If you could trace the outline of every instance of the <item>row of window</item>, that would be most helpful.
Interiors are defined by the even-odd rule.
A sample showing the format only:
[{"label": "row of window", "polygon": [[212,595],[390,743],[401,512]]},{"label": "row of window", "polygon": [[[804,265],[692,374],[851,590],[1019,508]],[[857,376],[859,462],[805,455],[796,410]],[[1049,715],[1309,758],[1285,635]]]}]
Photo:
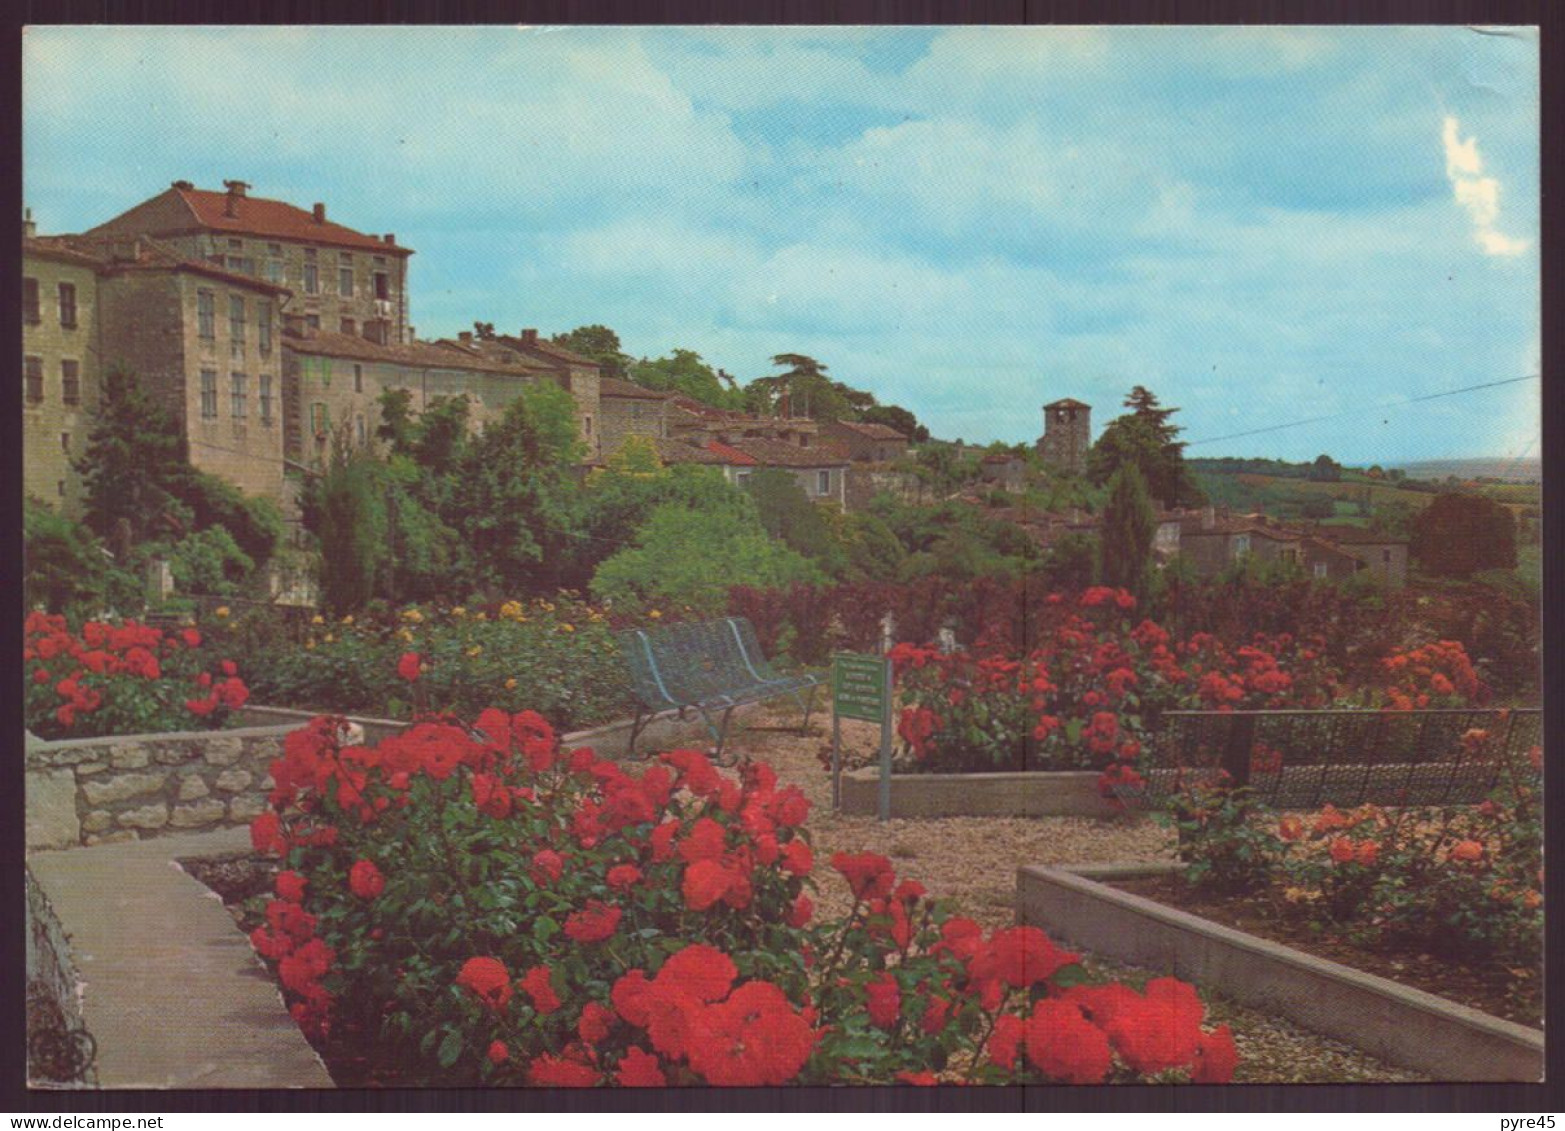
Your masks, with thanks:
[{"label": "row of window", "polygon": [[[227,255],[212,255],[211,260],[232,272],[253,276],[257,274],[254,257],[232,254],[243,250],[243,240],[230,238]],[[321,294],[321,275],[317,249],[305,248],[302,280],[304,292],[309,295]],[[338,252],[337,293],[343,297],[353,297],[357,286],[352,253]],[[281,244],[267,244],[268,259],[264,261],[263,274],[267,281],[284,286],[287,278]],[[371,275],[373,296],[378,299],[390,299],[389,272],[378,270]],[[373,256],[375,266],[386,266],[385,256]]]},{"label": "row of window", "polygon": [[[57,305],[59,324],[63,329],[75,329],[78,324],[77,291],[75,284],[61,281],[57,286]],[[24,277],[23,300],[23,310],[24,322],[29,325],[40,325],[42,320],[40,283],[36,278]]]},{"label": "row of window", "polygon": [[[200,375],[201,415],[203,419],[217,419],[219,405],[218,374],[216,370],[202,369]],[[248,376],[241,372],[231,372],[229,381],[230,418],[243,421],[248,415]],[[274,418],[273,378],[271,374],[260,374],[259,379],[259,420],[264,425],[270,425]]]},{"label": "row of window", "polygon": [[[243,296],[230,295],[228,312],[230,349],[232,354],[242,357],[246,342],[247,302]],[[202,340],[215,340],[216,316],[216,292],[202,289],[197,292],[198,333]],[[271,301],[260,300],[256,304],[257,343],[262,355],[271,353],[273,337],[273,314]]]},{"label": "row of window", "polygon": [[[44,361],[41,357],[27,356],[24,360],[24,397],[28,404],[41,404],[45,399]],[[60,362],[60,394],[62,404],[76,406],[81,404],[81,383],[79,361],[71,359],[65,359]]]}]

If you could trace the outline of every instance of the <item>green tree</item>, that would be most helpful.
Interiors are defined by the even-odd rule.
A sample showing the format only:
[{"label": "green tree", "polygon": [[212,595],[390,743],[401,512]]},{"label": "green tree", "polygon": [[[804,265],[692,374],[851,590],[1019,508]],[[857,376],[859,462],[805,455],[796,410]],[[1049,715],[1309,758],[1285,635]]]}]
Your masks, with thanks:
[{"label": "green tree", "polygon": [[84,519],[87,526],[101,537],[116,538],[116,527],[122,522],[128,524],[131,543],[143,542],[171,514],[183,511],[169,488],[185,459],[182,440],[165,411],[140,388],[136,375],[116,365],[104,377],[97,417],[84,452],[75,465],[83,480],[85,491]]},{"label": "green tree", "polygon": [[565,588],[586,589],[600,563],[630,544],[635,532],[645,524],[652,511],[668,503],[694,510],[726,510],[746,504],[745,494],[727,481],[721,471],[713,467],[680,464],[649,471],[639,470],[640,461],[618,466],[612,459],[608,467],[592,475],[580,497],[581,505],[570,544],[566,546]]},{"label": "green tree", "polygon": [[757,513],[766,532],[797,552],[815,561],[828,575],[837,576],[847,567],[846,556],[822,508],[810,501],[793,474],[779,469],[762,469],[751,474],[744,486],[755,502]]},{"label": "green tree", "polygon": [[1516,569],[1517,562],[1515,517],[1508,508],[1483,496],[1453,493],[1439,495],[1414,519],[1410,553],[1426,572],[1439,576],[1466,577],[1484,569]]},{"label": "green tree", "polygon": [[1342,472],[1342,467],[1327,454],[1320,454],[1310,466],[1306,477],[1312,481],[1327,482],[1337,482],[1341,480]]},{"label": "green tree", "polygon": [[377,577],[385,556],[386,512],[380,463],[366,450],[351,443],[345,427],[334,432],[330,462],[320,476],[309,481],[300,501],[304,526],[316,537],[321,553],[319,578],[321,598],[328,609],[339,614],[357,611],[375,595]]},{"label": "green tree", "polygon": [[85,526],[54,510],[47,503],[30,496],[24,500],[24,558],[23,587],[26,606],[69,615],[74,620],[97,615],[108,608],[129,614],[141,607],[141,588],[135,575],[111,566],[108,554]]},{"label": "green tree", "polygon": [[810,561],[767,536],[752,506],[697,511],[676,503],[656,507],[630,546],[615,553],[598,567],[591,584],[592,593],[601,600],[687,605],[702,613],[718,613],[725,607],[728,588],[739,584],[770,588],[797,582],[819,582],[825,579]]},{"label": "green tree", "polygon": [[1140,597],[1146,594],[1152,570],[1153,544],[1156,532],[1156,519],[1141,472],[1135,463],[1127,462],[1116,473],[1109,486],[1109,495],[1103,515],[1100,558],[1100,571],[1103,584],[1126,589]]},{"label": "green tree", "polygon": [[447,524],[461,533],[469,581],[478,591],[503,592],[516,585],[535,590],[555,586],[565,544],[572,530],[575,475],[582,453],[575,420],[576,405],[569,393],[552,383],[525,387],[501,417],[466,445],[455,479]]},{"label": "green tree", "polygon": [[594,324],[579,327],[566,333],[553,335],[552,342],[580,355],[590,358],[599,364],[601,375],[623,379],[627,379],[627,368],[632,359],[622,351],[620,339],[613,330],[600,324]]},{"label": "green tree", "polygon": [[1167,507],[1199,504],[1203,496],[1183,458],[1184,443],[1175,438],[1182,429],[1170,421],[1178,409],[1161,407],[1154,393],[1139,385],[1132,389],[1123,404],[1132,411],[1111,421],[1088,453],[1087,472],[1090,481],[1099,486],[1108,483],[1125,464],[1136,464],[1152,497]]},{"label": "green tree", "polygon": [[732,380],[711,367],[696,351],[676,348],[670,356],[649,361],[644,359],[634,364],[629,375],[635,383],[654,390],[676,392],[714,407],[737,410],[744,408],[744,397],[731,384]]},{"label": "green tree", "polygon": [[1067,534],[1056,540],[1050,548],[1043,566],[1043,572],[1050,589],[1056,591],[1077,591],[1097,584],[1099,547],[1096,539],[1083,534]]}]

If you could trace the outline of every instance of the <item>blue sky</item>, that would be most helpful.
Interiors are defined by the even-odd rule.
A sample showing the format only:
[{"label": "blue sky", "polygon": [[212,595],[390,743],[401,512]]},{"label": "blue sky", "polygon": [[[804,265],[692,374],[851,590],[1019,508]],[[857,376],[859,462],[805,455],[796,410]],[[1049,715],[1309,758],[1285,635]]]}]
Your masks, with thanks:
[{"label": "blue sky", "polygon": [[[447,336],[477,320],[554,332],[604,322],[636,356],[690,347],[744,381],[770,372],[774,353],[809,353],[840,378],[914,410],[939,436],[1017,442],[1038,436],[1041,404],[1067,395],[1093,404],[1099,429],[1134,383],[1178,407],[1192,453],[1310,458],[1323,451],[1350,462],[1538,454],[1537,381],[1397,408],[1407,398],[1539,372],[1538,38],[1530,29],[1490,35],[1459,28],[609,29],[568,28],[128,29],[30,28],[24,46],[24,188],[43,233],[83,230],[184,178],[211,189],[239,177],[259,196],[327,205],[333,219],[412,246],[413,321],[422,337]],[[1251,438],[1222,438],[1307,417],[1332,419]]]}]

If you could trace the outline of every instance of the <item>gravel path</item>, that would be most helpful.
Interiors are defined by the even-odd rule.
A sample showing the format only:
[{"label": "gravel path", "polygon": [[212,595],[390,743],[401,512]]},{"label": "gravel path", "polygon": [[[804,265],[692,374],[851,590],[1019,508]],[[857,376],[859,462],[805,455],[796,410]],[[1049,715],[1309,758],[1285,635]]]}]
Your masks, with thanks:
[{"label": "gravel path", "polygon": [[[1079,818],[998,819],[994,818],[895,819],[882,823],[871,817],[844,817],[830,811],[830,720],[812,721],[811,734],[801,736],[787,728],[797,726],[797,711],[778,709],[751,716],[747,726],[732,738],[735,748],[771,765],[783,781],[798,785],[812,800],[810,827],[821,885],[815,901],[822,917],[846,914],[851,904],[846,888],[829,869],[829,858],[836,851],[875,851],[892,858],[900,878],[918,879],[934,897],[948,899],[988,929],[1014,923],[1015,872],[1019,864],[1160,861],[1173,859],[1170,834],[1146,818],[1101,821]],[[1420,1082],[1428,1077],[1385,1064],[1352,1047],[1229,1001],[1208,987],[1201,987],[1212,1022],[1232,1024],[1241,1058],[1236,1083]],[[867,758],[876,747],[876,728],[867,723],[843,721],[844,749]],[[1089,955],[1085,965],[1106,976],[1156,976],[1159,972],[1138,971]]]}]

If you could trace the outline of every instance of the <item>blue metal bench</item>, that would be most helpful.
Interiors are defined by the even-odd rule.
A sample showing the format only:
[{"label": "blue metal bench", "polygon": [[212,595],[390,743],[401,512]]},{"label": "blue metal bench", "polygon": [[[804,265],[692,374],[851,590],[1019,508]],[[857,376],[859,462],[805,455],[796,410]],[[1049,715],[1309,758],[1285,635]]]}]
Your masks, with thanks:
[{"label": "blue metal bench", "polygon": [[804,711],[801,733],[808,723],[816,688],[824,678],[815,674],[779,675],[761,652],[752,624],[742,617],[617,632],[616,639],[638,702],[628,749],[634,754],[636,738],[655,715],[673,709],[684,719],[691,710],[700,714],[716,744],[716,756],[721,759],[730,716],[736,707],[785,695],[792,697]]}]

